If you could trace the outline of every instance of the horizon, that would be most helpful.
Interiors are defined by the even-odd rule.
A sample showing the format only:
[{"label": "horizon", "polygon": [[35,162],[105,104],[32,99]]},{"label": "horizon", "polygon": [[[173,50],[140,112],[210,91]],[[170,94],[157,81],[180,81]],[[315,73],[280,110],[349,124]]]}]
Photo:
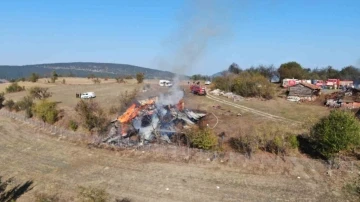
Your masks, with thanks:
[{"label": "horizon", "polygon": [[360,2],[356,1],[288,1],[274,0],[258,2],[227,0],[222,2],[210,1],[197,3],[186,1],[111,1],[82,1],[72,2],[67,0],[60,3],[35,1],[29,2],[18,2],[6,1],[0,3],[0,25],[3,30],[0,35],[3,40],[0,58],[1,65],[22,65],[57,63],[67,63],[77,61],[85,62],[125,64],[173,72],[181,72],[188,75],[199,74],[212,75],[228,68],[231,63],[235,62],[243,69],[262,64],[276,66],[291,61],[296,61],[306,68],[324,67],[330,65],[337,69],[350,65],[360,67],[360,41],[356,39],[360,34],[359,24],[360,20]]}]

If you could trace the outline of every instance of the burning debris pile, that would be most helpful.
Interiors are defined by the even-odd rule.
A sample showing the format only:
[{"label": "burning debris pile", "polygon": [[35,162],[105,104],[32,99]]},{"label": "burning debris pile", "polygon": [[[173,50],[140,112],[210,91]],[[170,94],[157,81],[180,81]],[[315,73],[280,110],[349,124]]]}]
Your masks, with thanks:
[{"label": "burning debris pile", "polygon": [[154,142],[156,140],[161,140],[170,144],[175,134],[180,134],[182,130],[188,128],[196,123],[207,114],[201,113],[197,113],[185,108],[183,99],[181,95],[181,99],[175,104],[171,104],[167,98],[161,97],[155,97],[133,103],[123,114],[113,121],[113,125],[107,137],[102,141],[105,143],[112,144],[120,146],[125,145],[129,146],[134,145]]}]

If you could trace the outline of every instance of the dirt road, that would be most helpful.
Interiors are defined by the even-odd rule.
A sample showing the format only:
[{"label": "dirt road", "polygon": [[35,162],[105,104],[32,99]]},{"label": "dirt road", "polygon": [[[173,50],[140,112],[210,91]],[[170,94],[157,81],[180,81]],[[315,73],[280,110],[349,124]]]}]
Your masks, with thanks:
[{"label": "dirt road", "polygon": [[290,123],[293,124],[301,124],[301,122],[297,121],[296,121],[279,116],[278,116],[264,112],[251,108],[238,104],[228,101],[217,96],[214,96],[209,94],[205,96],[211,100],[215,101],[219,103],[231,106],[247,112],[250,112],[257,115],[273,120]]},{"label": "dirt road", "polygon": [[232,167],[211,163],[206,164],[165,162],[124,156],[121,152],[116,152],[100,149],[90,149],[85,146],[74,144],[40,132],[33,128],[11,119],[0,117],[0,175],[7,177],[13,176],[20,180],[34,180],[35,188],[26,194],[18,201],[33,201],[32,197],[35,192],[59,193],[70,201],[72,196],[76,195],[76,186],[81,185],[86,186],[90,185],[106,189],[114,197],[128,197],[135,201],[228,201],[343,201],[341,193],[337,190],[332,189],[330,184],[326,182],[325,177],[314,170],[310,171],[303,165],[295,166],[294,169],[299,169],[306,176],[300,179],[293,175],[286,175],[266,173],[262,175],[246,172],[240,167]]}]

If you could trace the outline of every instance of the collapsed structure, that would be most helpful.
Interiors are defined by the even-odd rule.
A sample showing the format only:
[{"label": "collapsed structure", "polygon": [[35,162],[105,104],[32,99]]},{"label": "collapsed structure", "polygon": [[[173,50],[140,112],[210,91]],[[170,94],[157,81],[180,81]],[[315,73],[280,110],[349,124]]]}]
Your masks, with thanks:
[{"label": "collapsed structure", "polygon": [[[182,95],[177,103],[160,101],[159,97],[155,97],[140,101],[136,101],[121,115],[117,119],[113,121],[113,125],[108,136],[102,141],[106,143],[120,145],[127,144],[125,145],[133,144],[131,145],[153,142],[155,139],[164,141],[168,143],[172,142],[172,138],[174,134],[181,133],[182,130],[190,127],[190,126],[195,124],[207,114],[203,113],[196,113],[193,111],[185,108],[185,104]],[[137,136],[136,140],[130,140],[131,136]],[[169,97],[162,98],[161,100],[174,99]]]}]

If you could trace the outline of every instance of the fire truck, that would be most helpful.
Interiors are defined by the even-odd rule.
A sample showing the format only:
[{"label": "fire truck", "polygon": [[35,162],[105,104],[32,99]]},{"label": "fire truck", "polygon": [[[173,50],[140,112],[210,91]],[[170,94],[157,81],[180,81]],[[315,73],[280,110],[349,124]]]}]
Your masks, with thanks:
[{"label": "fire truck", "polygon": [[191,93],[195,94],[196,95],[206,95],[206,91],[205,87],[201,87],[199,83],[195,84],[192,84],[190,87]]}]

